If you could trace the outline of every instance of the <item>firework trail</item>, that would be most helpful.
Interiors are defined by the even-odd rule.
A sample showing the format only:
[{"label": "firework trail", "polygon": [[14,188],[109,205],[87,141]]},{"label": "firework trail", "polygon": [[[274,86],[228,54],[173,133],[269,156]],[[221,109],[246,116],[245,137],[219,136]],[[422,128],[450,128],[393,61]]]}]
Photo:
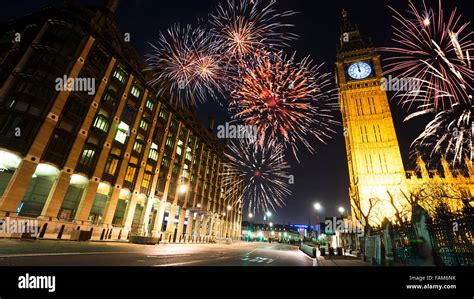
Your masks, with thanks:
[{"label": "firework trail", "polygon": [[194,29],[190,26],[182,27],[179,25],[174,25],[165,33],[160,33],[158,41],[156,45],[150,44],[155,52],[146,56],[149,67],[145,70],[150,70],[154,71],[154,78],[147,83],[153,86],[158,86],[158,95],[166,94],[170,95],[172,99],[184,106],[190,105],[195,106],[199,103],[205,102],[208,98],[216,99],[222,92],[223,85],[221,81],[225,76],[222,66],[222,56],[218,50],[217,43],[208,32],[199,28]]},{"label": "firework trail", "polygon": [[467,160],[472,161],[473,136],[472,111],[474,111],[474,106],[455,103],[452,109],[439,112],[431,122],[426,127],[422,134],[413,141],[412,145],[412,157],[426,152],[429,159],[442,156],[454,167],[460,166]]},{"label": "firework trail", "polygon": [[219,41],[219,46],[228,58],[229,61],[237,61],[237,63],[249,55],[253,55],[257,52],[264,52],[277,49],[288,46],[288,42],[297,38],[296,34],[289,33],[285,30],[293,25],[284,23],[280,20],[295,14],[295,12],[287,11],[280,13],[276,13],[274,6],[276,0],[271,0],[268,4],[264,4],[261,0],[250,1],[244,0],[227,0],[226,4],[219,4],[216,11],[210,15],[209,20],[212,27],[211,31]]},{"label": "firework trail", "polygon": [[[271,208],[282,207],[285,203],[285,198],[291,194],[289,187],[289,176],[288,172],[289,166],[284,160],[284,147],[280,144],[271,141],[262,145],[246,137],[235,142],[230,142],[229,149],[226,154],[229,161],[224,167],[226,170],[222,173],[223,179],[223,186],[227,193],[232,193],[240,186],[244,185],[242,197],[235,201],[241,200],[246,204],[248,201],[249,212],[267,211]],[[236,181],[231,179],[236,177]]]},{"label": "firework trail", "polygon": [[335,132],[331,126],[338,124],[331,113],[337,109],[337,91],[330,88],[332,82],[329,73],[321,73],[320,69],[322,65],[314,65],[308,56],[299,63],[295,62],[294,54],[289,57],[280,52],[269,56],[258,55],[244,61],[244,67],[234,79],[234,89],[231,94],[231,102],[229,108],[234,114],[233,118],[242,121],[247,125],[256,128],[259,142],[264,143],[266,139],[276,140],[291,148],[296,159],[299,144],[303,144],[310,152],[314,153],[314,148],[310,142],[310,135],[323,143]]},{"label": "firework trail", "polygon": [[473,50],[474,46],[472,39],[473,32],[468,29],[469,22],[462,22],[461,17],[455,8],[446,18],[439,0],[439,9],[436,11],[426,6],[424,0],[421,9],[417,8],[410,0],[407,17],[390,6],[396,25],[392,26],[394,33],[392,40],[397,46],[382,48],[382,51],[388,52],[393,56],[387,59],[387,73],[394,73],[403,78],[411,78],[421,84],[421,90],[408,92],[397,92],[396,96],[400,97],[400,104],[410,110],[414,108],[418,110],[431,109],[436,113],[442,110],[450,108],[454,103],[461,103],[468,104],[472,102],[472,81],[474,76],[471,66],[470,54]]}]

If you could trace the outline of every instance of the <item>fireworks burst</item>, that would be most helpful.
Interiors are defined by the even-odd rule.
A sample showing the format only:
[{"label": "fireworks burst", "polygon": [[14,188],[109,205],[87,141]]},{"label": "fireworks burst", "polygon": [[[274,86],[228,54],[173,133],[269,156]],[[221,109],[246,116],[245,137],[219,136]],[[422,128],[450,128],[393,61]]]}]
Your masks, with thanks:
[{"label": "fireworks burst", "polygon": [[[226,155],[230,162],[225,166],[226,170],[223,174],[223,184],[228,193],[233,193],[238,186],[244,186],[242,197],[236,200],[243,200],[244,204],[248,202],[249,212],[268,211],[271,207],[274,211],[276,206],[281,207],[284,205],[285,198],[292,193],[288,188],[290,175],[288,173],[289,166],[284,160],[284,147],[272,141],[262,145],[245,138],[235,142],[230,142],[229,150]],[[236,178],[237,182],[231,179]]]},{"label": "fireworks burst", "polygon": [[422,133],[412,144],[412,155],[417,155],[420,153],[427,152],[430,159],[441,156],[445,157],[450,162],[453,167],[462,165],[465,158],[472,161],[472,153],[473,143],[472,141],[474,130],[472,123],[472,112],[474,109],[474,105],[466,105],[455,103],[452,109],[439,112],[431,122],[426,127]]},{"label": "fireworks burst", "polygon": [[159,95],[167,93],[184,106],[193,105],[204,102],[209,98],[216,99],[218,95],[222,93],[222,83],[221,81],[224,76],[223,72],[221,55],[218,51],[217,44],[209,33],[199,28],[194,29],[190,26],[183,27],[176,25],[167,30],[166,34],[160,33],[157,45],[150,44],[154,50],[153,54],[147,55],[147,62],[150,64],[148,70],[154,71],[154,77],[148,84],[159,87],[158,91]]},{"label": "fireworks burst", "polygon": [[291,11],[286,11],[282,13],[276,13],[274,6],[276,0],[271,0],[267,5],[263,4],[263,0],[255,0],[250,2],[246,0],[228,0],[225,5],[220,4],[217,8],[216,12],[210,15],[210,22],[213,28],[212,31],[220,41],[220,46],[226,54],[229,59],[242,59],[248,55],[252,55],[258,51],[262,52],[268,50],[272,50],[286,46],[289,41],[296,39],[296,34],[287,33],[285,29],[293,25],[281,23],[280,19],[296,14]]},{"label": "fireworks burst", "polygon": [[432,8],[428,8],[424,2],[420,10],[409,0],[408,18],[391,7],[396,24],[393,28],[394,32],[393,40],[397,46],[381,49],[395,55],[387,60],[387,73],[398,73],[399,77],[412,78],[421,83],[421,92],[396,93],[400,98],[400,103],[410,109],[414,106],[418,109],[432,108],[436,112],[449,108],[455,103],[461,103],[468,104],[472,102],[472,82],[474,75],[471,68],[470,53],[473,49],[472,32],[468,28],[468,23],[463,23],[455,8],[446,20],[439,0],[439,10],[435,12]]},{"label": "fireworks burst", "polygon": [[267,138],[275,139],[291,147],[293,154],[297,157],[298,144],[302,143],[310,152],[314,152],[314,148],[307,137],[312,136],[324,143],[335,131],[330,127],[338,123],[330,113],[337,108],[336,95],[336,90],[330,89],[331,79],[329,73],[321,73],[320,69],[322,65],[314,66],[308,56],[299,63],[295,62],[294,54],[289,58],[281,52],[268,56],[258,55],[251,59],[245,59],[245,65],[234,79],[235,88],[232,94],[232,99],[229,110],[235,111],[234,119],[238,119],[244,122],[249,126],[256,128],[259,142],[263,143]]}]

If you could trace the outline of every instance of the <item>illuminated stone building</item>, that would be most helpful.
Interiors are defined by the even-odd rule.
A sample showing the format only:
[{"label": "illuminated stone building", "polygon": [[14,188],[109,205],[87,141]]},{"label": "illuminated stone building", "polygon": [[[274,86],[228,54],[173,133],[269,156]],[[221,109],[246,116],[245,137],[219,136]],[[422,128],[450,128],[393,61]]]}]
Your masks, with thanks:
[{"label": "illuminated stone building", "polygon": [[[339,89],[339,101],[343,122],[350,181],[349,193],[352,207],[360,203],[360,207],[365,214],[369,209],[371,199],[379,199],[378,203],[373,207],[371,220],[377,224],[385,218],[393,219],[394,209],[390,201],[390,193],[395,199],[396,205],[402,208],[409,204],[400,197],[402,192],[407,193],[428,182],[439,182],[443,184],[452,184],[469,193],[472,199],[474,192],[474,174],[472,168],[472,161],[466,160],[467,171],[453,173],[444,160],[442,171],[427,170],[423,161],[419,158],[417,171],[405,171],[394,125],[386,92],[382,87],[383,72],[381,67],[380,58],[371,42],[362,37],[357,27],[351,24],[347,16],[347,12],[343,10],[343,22],[336,64],[336,78]],[[358,216],[358,211],[353,208],[351,213]]]},{"label": "illuminated stone building", "polygon": [[[144,60],[128,42],[114,17],[117,1],[109,1],[107,7],[91,8],[68,2],[64,8],[50,7],[4,24],[0,44],[0,218],[11,217],[38,219],[41,238],[68,238],[72,230],[93,230],[92,239],[126,239],[131,235],[162,237],[164,241],[197,238],[240,237],[242,203],[236,200],[240,195],[225,196],[221,176],[224,160],[223,149],[211,129],[200,125],[194,112],[170,105],[168,100],[156,97],[156,91],[146,85],[150,75],[142,71],[146,66]],[[76,79],[72,85],[57,84],[58,77]]]}]

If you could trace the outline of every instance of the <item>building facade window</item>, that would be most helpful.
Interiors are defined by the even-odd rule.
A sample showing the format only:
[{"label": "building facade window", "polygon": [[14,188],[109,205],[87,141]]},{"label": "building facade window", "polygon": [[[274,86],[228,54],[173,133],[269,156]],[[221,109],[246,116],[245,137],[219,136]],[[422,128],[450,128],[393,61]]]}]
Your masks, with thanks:
[{"label": "building facade window", "polygon": [[125,82],[127,75],[125,71],[120,67],[117,67],[114,72],[113,75],[114,79],[115,78],[122,83],[126,83]]},{"label": "building facade window", "polygon": [[129,134],[129,127],[126,123],[122,122],[120,122],[115,138],[115,140],[122,144],[124,144]]},{"label": "building facade window", "polygon": [[114,176],[116,172],[119,162],[119,158],[114,156],[109,156],[105,168],[105,173]]},{"label": "building facade window", "polygon": [[141,93],[139,89],[134,85],[131,90],[131,93],[134,97],[138,99],[139,98]]},{"label": "building facade window", "polygon": [[155,105],[152,101],[151,99],[147,99],[146,104],[146,108],[152,111],[153,110]]},{"label": "building facade window", "polygon": [[125,181],[132,182],[134,181],[134,179],[136,171],[136,167],[129,165],[126,172]]},{"label": "building facade window", "polygon": [[154,143],[152,143],[150,150],[149,156],[148,157],[153,160],[156,161],[158,160],[158,146]]},{"label": "building facade window", "polygon": [[104,115],[100,114],[98,115],[97,115],[94,121],[93,125],[94,127],[99,129],[103,131],[103,132],[107,132],[108,130],[108,120]]},{"label": "building facade window", "polygon": [[141,140],[138,140],[134,143],[133,150],[134,151],[138,153],[142,153],[141,152],[143,148],[143,144]]},{"label": "building facade window", "polygon": [[140,122],[139,127],[145,131],[147,131],[149,126],[149,124],[146,120],[142,119]]},{"label": "building facade window", "polygon": [[88,167],[92,166],[94,159],[94,158],[96,154],[96,150],[92,147],[88,145],[87,145],[85,149],[84,149],[80,159],[79,162],[81,164]]}]

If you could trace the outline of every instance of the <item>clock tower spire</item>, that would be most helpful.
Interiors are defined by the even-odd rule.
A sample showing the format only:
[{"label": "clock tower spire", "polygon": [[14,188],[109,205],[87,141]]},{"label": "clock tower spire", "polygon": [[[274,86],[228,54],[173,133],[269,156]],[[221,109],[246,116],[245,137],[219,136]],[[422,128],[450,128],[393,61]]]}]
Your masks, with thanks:
[{"label": "clock tower spire", "polygon": [[401,190],[405,190],[405,172],[386,92],[382,87],[383,74],[380,62],[380,57],[375,50],[370,40],[364,38],[357,27],[350,22],[347,11],[343,9],[340,43],[337,54],[336,67],[336,80],[339,91],[339,102],[343,120],[346,149],[350,180],[349,190],[353,215],[360,216],[360,210],[353,207],[359,207],[366,215],[372,203],[377,202],[376,206],[371,209],[370,222],[379,223],[385,218],[393,218],[394,210],[390,203],[389,193],[396,199]]}]

